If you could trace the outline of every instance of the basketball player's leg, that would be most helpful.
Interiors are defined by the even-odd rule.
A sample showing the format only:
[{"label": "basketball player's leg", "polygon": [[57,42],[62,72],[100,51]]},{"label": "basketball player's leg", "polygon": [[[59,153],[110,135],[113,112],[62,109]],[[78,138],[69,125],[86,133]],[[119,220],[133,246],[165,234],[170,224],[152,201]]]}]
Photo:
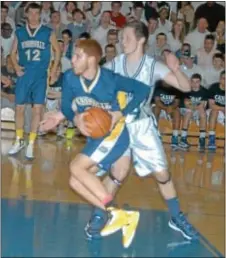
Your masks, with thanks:
[{"label": "basketball player's leg", "polygon": [[10,149],[8,153],[9,155],[13,155],[17,153],[23,148],[25,147],[24,138],[24,125],[25,117],[24,119],[25,104],[28,100],[29,96],[29,80],[26,74],[17,79],[15,91],[15,102],[16,106],[15,113],[15,118],[16,136],[16,140]]},{"label": "basketball player's leg", "polygon": [[47,74],[43,74],[43,76],[39,78],[34,78],[33,82],[30,87],[31,95],[30,102],[33,106],[32,109],[32,113],[31,128],[29,136],[29,140],[25,156],[29,159],[33,159],[34,157],[34,144],[37,137],[38,128],[41,120],[46,97],[47,79]]}]

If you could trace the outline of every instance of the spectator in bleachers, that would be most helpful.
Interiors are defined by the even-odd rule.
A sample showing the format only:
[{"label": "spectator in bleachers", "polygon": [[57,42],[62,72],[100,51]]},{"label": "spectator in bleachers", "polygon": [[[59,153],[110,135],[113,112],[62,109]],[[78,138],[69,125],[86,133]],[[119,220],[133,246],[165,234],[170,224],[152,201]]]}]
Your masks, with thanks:
[{"label": "spectator in bleachers", "polygon": [[10,24],[8,23],[3,23],[1,26],[1,46],[3,50],[3,53],[4,57],[5,57],[11,53],[12,43],[13,45],[14,35],[13,30]]},{"label": "spectator in bleachers", "polygon": [[49,23],[50,22],[51,14],[54,10],[54,9],[53,5],[51,1],[43,1],[41,4],[41,9],[42,7],[41,14],[41,22],[45,25]]},{"label": "spectator in bleachers", "polygon": [[184,106],[186,107],[181,109],[181,110],[183,117],[183,121],[181,135],[181,139],[179,145],[180,148],[187,150],[190,146],[190,145],[187,140],[187,137],[189,126],[191,119],[196,120],[194,121],[199,121],[199,128],[200,132],[199,139],[199,145],[198,147],[201,152],[205,149],[206,126],[206,103],[208,99],[208,94],[207,90],[202,87],[201,84],[202,79],[200,74],[196,73],[192,75],[191,80],[191,92],[185,94],[184,99]]},{"label": "spectator in bleachers", "polygon": [[118,31],[114,29],[112,29],[108,31],[107,36],[107,45],[111,44],[115,46],[117,55],[121,54],[122,52],[122,50],[120,46],[119,41]]},{"label": "spectator in bleachers", "polygon": [[90,10],[86,12],[86,17],[88,24],[90,32],[91,31],[97,29],[100,23],[102,11],[102,2],[100,1],[93,1],[92,3],[91,1],[91,6]]},{"label": "spectator in bleachers", "polygon": [[220,77],[221,72],[224,70],[224,57],[222,53],[215,53],[212,60],[212,65],[208,70],[204,72],[205,82],[207,83],[206,87],[207,89],[214,83],[218,82]]},{"label": "spectator in bleachers", "polygon": [[203,17],[206,18],[206,19],[208,23],[208,29],[210,32],[214,32],[216,29],[218,22],[225,19],[225,7],[213,1],[207,1],[206,3],[201,5],[196,9],[195,16],[195,20],[196,20]]},{"label": "spectator in bleachers", "polygon": [[151,56],[157,60],[161,60],[162,58],[162,54],[163,50],[170,50],[170,46],[167,43],[167,38],[166,34],[162,33],[159,33],[156,37],[156,41],[153,45],[148,48],[147,53],[147,54]]},{"label": "spectator in bleachers", "polygon": [[15,23],[15,15],[16,11],[14,7],[11,3],[13,2],[10,1],[3,1],[3,5],[8,7],[8,15]]},{"label": "spectator in bleachers", "polygon": [[21,26],[25,25],[26,21],[26,10],[27,6],[33,1],[29,1],[27,2],[23,1],[16,11],[16,13],[15,22],[17,26]]},{"label": "spectator in bleachers", "polygon": [[164,2],[162,3],[160,3],[159,6],[158,11],[159,15],[158,22],[158,27],[159,31],[166,34],[170,32],[172,29],[172,23],[169,19],[168,21],[169,11],[169,5]]},{"label": "spectator in bleachers", "polygon": [[171,32],[167,34],[167,41],[169,45],[172,52],[176,53],[181,47],[184,40],[185,34],[185,28],[183,20],[179,20],[179,18],[173,25],[172,30]]},{"label": "spectator in bleachers", "polygon": [[192,55],[189,49],[184,51],[183,51],[180,58],[181,64],[180,68],[183,73],[186,74],[191,80],[192,75],[196,73],[200,74],[202,78],[202,83],[200,84],[204,85],[206,84],[203,77],[204,76],[203,73],[204,73],[202,69],[197,65],[194,63],[195,57],[193,56]]},{"label": "spectator in bleachers", "polygon": [[194,19],[194,9],[190,1],[178,1],[177,4],[177,18],[180,19],[184,20],[185,28],[185,30],[186,34],[191,31],[193,25]]},{"label": "spectator in bleachers", "polygon": [[67,25],[73,22],[73,13],[74,11],[77,7],[77,3],[72,1],[70,1],[66,2],[63,12],[62,10],[61,12],[61,22],[66,25]]},{"label": "spectator in bleachers", "polygon": [[211,66],[212,68],[212,62],[214,54],[219,52],[220,51],[216,50],[214,43],[215,43],[215,39],[213,35],[209,34],[210,35],[206,35],[204,42],[204,47],[200,48],[197,52],[197,63],[203,70],[208,71]]},{"label": "spectator in bleachers", "polygon": [[106,63],[111,61],[116,57],[117,53],[117,51],[115,45],[111,44],[109,44],[105,46],[105,56],[101,59],[100,64],[100,65],[104,65]]},{"label": "spectator in bleachers", "polygon": [[122,3],[121,1],[115,1],[111,2],[111,8],[112,10],[110,12],[111,21],[113,21],[116,27],[119,28],[123,28],[126,23],[126,17],[119,11],[121,11]]},{"label": "spectator in bleachers", "polygon": [[69,59],[70,60],[71,60],[73,51],[73,47],[72,34],[70,30],[66,29],[67,30],[63,30],[62,34],[63,46],[63,55]]},{"label": "spectator in bleachers", "polygon": [[8,6],[1,4],[1,24],[5,23],[9,23],[10,24],[12,29],[13,29],[14,32],[15,30],[15,23],[13,19],[9,17],[8,13],[9,11],[9,10]]},{"label": "spectator in bleachers", "polygon": [[204,44],[204,40],[207,34],[208,36],[209,32],[207,29],[208,27],[208,23],[206,19],[205,18],[201,18],[197,21],[197,25],[196,28],[185,37],[184,43],[189,43],[191,46],[191,50],[193,55],[196,55],[198,49],[202,48]]},{"label": "spectator in bleachers", "polygon": [[64,54],[64,44],[63,40],[58,40],[58,42],[61,52],[61,65],[62,69],[61,67],[63,73],[65,72],[72,67],[71,62],[71,60],[67,58]]},{"label": "spectator in bleachers", "polygon": [[209,90],[209,105],[210,109],[209,116],[209,136],[208,149],[213,150],[217,149],[216,148],[216,132],[215,134],[216,128],[216,124],[219,123],[225,125],[225,71],[222,71],[220,75],[220,81],[212,85]]},{"label": "spectator in bleachers", "polygon": [[50,19],[50,23],[49,21],[48,27],[50,27],[55,32],[57,39],[61,39],[62,35],[62,31],[63,31],[68,27],[65,24],[61,23],[61,15],[59,11],[53,11],[51,14]]},{"label": "spectator in bleachers", "polygon": [[73,22],[69,24],[68,24],[67,28],[72,32],[72,37],[74,42],[77,39],[80,34],[86,32],[87,28],[87,25],[84,23],[85,17],[84,13],[79,9],[75,9],[72,14]]},{"label": "spectator in bleachers", "polygon": [[216,31],[214,34],[217,42],[217,50],[218,50],[223,53],[225,53],[225,21],[222,20],[221,22],[220,20],[217,26]]},{"label": "spectator in bleachers", "polygon": [[93,38],[99,42],[103,50],[107,43],[107,34],[110,29],[115,29],[115,27],[110,24],[111,19],[110,14],[108,11],[106,11],[102,13],[101,17],[100,24],[97,29],[93,30],[92,34],[92,38]]},{"label": "spectator in bleachers", "polygon": [[127,23],[128,22],[135,20],[141,21],[146,24],[147,24],[147,22],[144,16],[144,6],[142,2],[134,2],[132,7],[130,13],[129,12],[126,16]]},{"label": "spectator in bleachers", "polygon": [[148,23],[148,30],[149,34],[148,43],[149,47],[150,47],[155,44],[156,40],[157,33],[158,34],[161,32],[158,29],[158,20],[157,16],[153,16],[149,18]]}]

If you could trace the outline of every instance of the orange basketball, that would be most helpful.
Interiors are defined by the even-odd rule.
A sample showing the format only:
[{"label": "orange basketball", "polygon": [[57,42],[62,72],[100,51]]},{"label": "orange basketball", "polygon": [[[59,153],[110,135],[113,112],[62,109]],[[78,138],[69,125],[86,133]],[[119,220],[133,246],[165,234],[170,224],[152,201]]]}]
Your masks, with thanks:
[{"label": "orange basketball", "polygon": [[92,129],[91,136],[94,139],[103,137],[109,133],[111,127],[111,123],[112,119],[110,114],[106,111],[100,108],[94,107],[85,111],[87,114],[88,115],[84,116],[85,123],[86,121],[92,125],[91,128]]}]

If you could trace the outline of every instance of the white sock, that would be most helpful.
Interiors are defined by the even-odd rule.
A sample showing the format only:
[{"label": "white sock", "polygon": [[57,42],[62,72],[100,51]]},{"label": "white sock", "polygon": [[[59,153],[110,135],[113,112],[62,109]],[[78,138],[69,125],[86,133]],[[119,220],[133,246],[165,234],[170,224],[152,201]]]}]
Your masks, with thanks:
[{"label": "white sock", "polygon": [[178,130],[173,130],[173,136],[177,137],[178,135]]},{"label": "white sock", "polygon": [[202,132],[204,131],[200,132],[200,138],[205,138],[206,136],[206,132]]},{"label": "white sock", "polygon": [[215,131],[209,131],[209,135],[215,135]]},{"label": "white sock", "polygon": [[187,137],[187,130],[182,130],[181,133],[181,137]]}]

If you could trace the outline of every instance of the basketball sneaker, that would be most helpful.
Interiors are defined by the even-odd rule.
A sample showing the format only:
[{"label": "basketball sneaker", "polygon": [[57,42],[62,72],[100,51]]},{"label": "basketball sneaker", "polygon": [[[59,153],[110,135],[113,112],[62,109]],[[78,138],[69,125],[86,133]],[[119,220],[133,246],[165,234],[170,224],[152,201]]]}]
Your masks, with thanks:
[{"label": "basketball sneaker", "polygon": [[184,150],[185,150],[189,149],[190,146],[187,140],[187,137],[181,137],[181,138],[180,142],[178,146]]},{"label": "basketball sneaker", "polygon": [[34,144],[33,143],[29,143],[27,147],[25,157],[30,160],[34,159],[34,153],[33,155],[34,149]]},{"label": "basketball sneaker", "polygon": [[110,207],[106,210],[109,212],[110,216],[107,223],[101,231],[101,236],[107,236],[112,234],[123,228],[127,223],[128,225],[128,219],[127,212],[123,210]]},{"label": "basketball sneaker", "polygon": [[199,238],[199,234],[197,230],[189,223],[185,216],[181,211],[178,216],[174,217],[172,217],[168,224],[170,228],[171,228],[176,231],[180,232],[184,237],[185,238],[189,240],[198,240]]},{"label": "basketball sneaker", "polygon": [[103,210],[99,208],[94,208],[94,212],[93,212],[90,220],[87,224],[84,230],[85,230],[85,234],[87,238],[87,239],[91,240],[92,239],[98,239],[102,238],[100,233],[106,224],[109,218],[109,216],[108,212]]},{"label": "basketball sneaker", "polygon": [[16,154],[25,147],[24,139],[17,138],[16,140],[8,152],[9,155],[14,155]]},{"label": "basketball sneaker", "polygon": [[205,137],[200,137],[199,140],[199,146],[198,147],[199,151],[204,151],[205,149]]},{"label": "basketball sneaker", "polygon": [[66,139],[70,140],[73,139],[74,135],[75,137],[75,128],[74,127],[72,128],[67,128],[66,131]]},{"label": "basketball sneaker", "polygon": [[211,150],[216,150],[216,139],[215,135],[209,135],[208,149]]},{"label": "basketball sneaker", "polygon": [[136,233],[136,231],[139,221],[140,216],[139,212],[135,211],[127,211],[127,223],[122,229],[123,240],[123,244],[124,248],[128,248],[131,244],[133,240]]}]

